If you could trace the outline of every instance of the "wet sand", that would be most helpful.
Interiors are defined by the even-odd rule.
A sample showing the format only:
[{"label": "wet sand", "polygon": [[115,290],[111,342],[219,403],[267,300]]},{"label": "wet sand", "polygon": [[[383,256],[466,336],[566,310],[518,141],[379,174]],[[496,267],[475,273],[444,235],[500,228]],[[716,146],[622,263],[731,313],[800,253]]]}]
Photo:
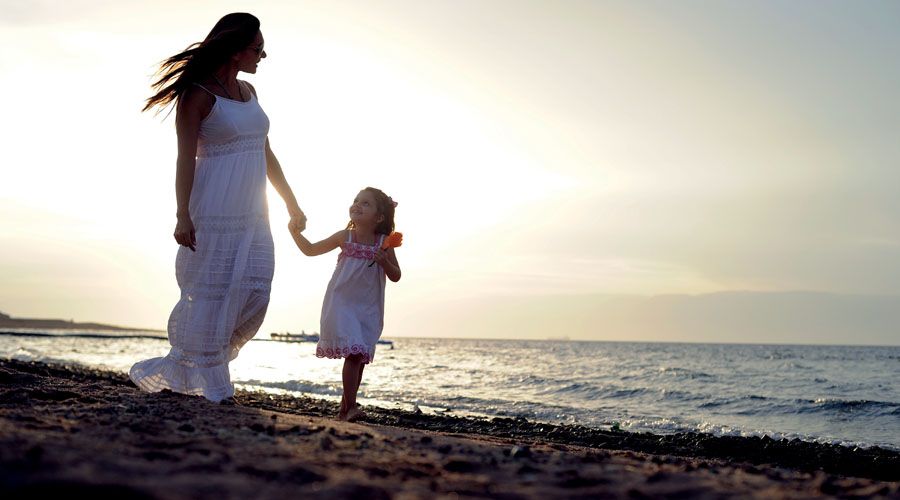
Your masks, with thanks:
[{"label": "wet sand", "polygon": [[720,438],[691,434],[664,436],[542,424],[519,419],[476,419],[369,408],[366,423],[344,423],[331,420],[337,405],[324,400],[239,392],[237,406],[211,403],[202,398],[165,392],[157,394],[142,393],[122,374],[81,368],[0,360],[0,496],[7,499],[59,495],[95,498],[566,498],[782,498],[871,497],[900,498],[900,453],[877,448],[860,449],[756,438]]}]

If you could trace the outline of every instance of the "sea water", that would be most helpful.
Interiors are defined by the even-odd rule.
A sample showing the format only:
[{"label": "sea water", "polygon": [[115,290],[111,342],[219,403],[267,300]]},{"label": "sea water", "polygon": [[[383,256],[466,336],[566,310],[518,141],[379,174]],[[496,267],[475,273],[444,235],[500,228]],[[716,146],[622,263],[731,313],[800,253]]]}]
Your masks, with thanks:
[{"label": "sea water", "polygon": [[[366,367],[360,394],[361,403],[458,415],[521,416],[530,420],[660,433],[694,431],[723,435],[767,435],[774,438],[793,438],[852,446],[880,446],[900,451],[900,347],[862,346],[760,345],[394,338],[394,348],[378,345],[374,362]],[[232,379],[238,387],[337,399],[341,398],[341,361],[315,358],[315,344],[255,340],[247,344],[231,366]],[[169,347],[165,338],[125,337],[46,331],[47,337],[0,334],[0,358],[70,363],[125,372],[138,360],[165,355]]]}]

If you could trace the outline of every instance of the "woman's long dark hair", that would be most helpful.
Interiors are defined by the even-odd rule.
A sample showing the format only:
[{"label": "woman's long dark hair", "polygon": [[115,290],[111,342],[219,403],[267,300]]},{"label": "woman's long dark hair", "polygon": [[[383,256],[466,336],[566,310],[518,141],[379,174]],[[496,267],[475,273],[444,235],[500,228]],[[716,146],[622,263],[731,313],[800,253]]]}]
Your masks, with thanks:
[{"label": "woman's long dark hair", "polygon": [[260,28],[260,20],[249,13],[231,13],[221,18],[202,42],[192,44],[182,52],[168,58],[161,63],[157,74],[161,76],[151,87],[157,92],[147,100],[142,112],[157,107],[160,111],[179,99],[192,84],[207,78],[229,61],[232,56],[250,46],[253,42]]}]

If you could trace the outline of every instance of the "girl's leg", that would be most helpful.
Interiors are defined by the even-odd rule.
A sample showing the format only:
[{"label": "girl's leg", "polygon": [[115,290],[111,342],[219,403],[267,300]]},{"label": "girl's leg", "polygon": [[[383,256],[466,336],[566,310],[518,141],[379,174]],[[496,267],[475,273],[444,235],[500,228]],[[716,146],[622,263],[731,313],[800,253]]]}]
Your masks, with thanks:
[{"label": "girl's leg", "polygon": [[[346,389],[346,384],[344,384],[345,388],[340,404],[339,415],[345,415],[354,407],[347,404]],[[358,394],[358,388],[360,387],[361,383],[362,374],[365,364],[360,362],[359,365],[359,372],[358,377],[355,388],[354,394]],[[345,358],[345,370],[347,369],[346,360]],[[355,404],[355,398],[354,400],[354,406]]]},{"label": "girl's leg", "polygon": [[366,417],[365,413],[361,410],[356,402],[356,396],[361,385],[361,381],[365,365],[360,358],[357,382],[355,387],[354,396],[354,401],[352,406],[348,405],[347,416],[347,421],[355,421]]},{"label": "girl's leg", "polygon": [[355,355],[346,357],[342,372],[343,392],[342,405],[338,417],[341,420],[346,420],[351,411],[356,405],[356,396],[361,378],[361,374],[360,365],[362,365],[361,356]]}]

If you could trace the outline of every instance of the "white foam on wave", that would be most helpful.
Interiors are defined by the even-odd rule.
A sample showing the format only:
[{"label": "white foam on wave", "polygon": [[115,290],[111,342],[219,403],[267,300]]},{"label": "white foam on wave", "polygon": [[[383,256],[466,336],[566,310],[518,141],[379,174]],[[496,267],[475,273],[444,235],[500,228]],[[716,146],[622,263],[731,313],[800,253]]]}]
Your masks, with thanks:
[{"label": "white foam on wave", "polygon": [[692,432],[717,436],[750,437],[768,437],[773,440],[790,440],[797,439],[812,443],[850,447],[869,448],[877,446],[884,448],[900,451],[900,447],[892,446],[888,444],[878,444],[861,441],[846,440],[825,436],[815,436],[795,433],[756,429],[749,429],[703,421],[695,423],[685,422],[668,418],[657,418],[655,419],[631,419],[625,420],[619,424],[620,429],[632,432],[644,432],[664,434],[687,433]]}]

